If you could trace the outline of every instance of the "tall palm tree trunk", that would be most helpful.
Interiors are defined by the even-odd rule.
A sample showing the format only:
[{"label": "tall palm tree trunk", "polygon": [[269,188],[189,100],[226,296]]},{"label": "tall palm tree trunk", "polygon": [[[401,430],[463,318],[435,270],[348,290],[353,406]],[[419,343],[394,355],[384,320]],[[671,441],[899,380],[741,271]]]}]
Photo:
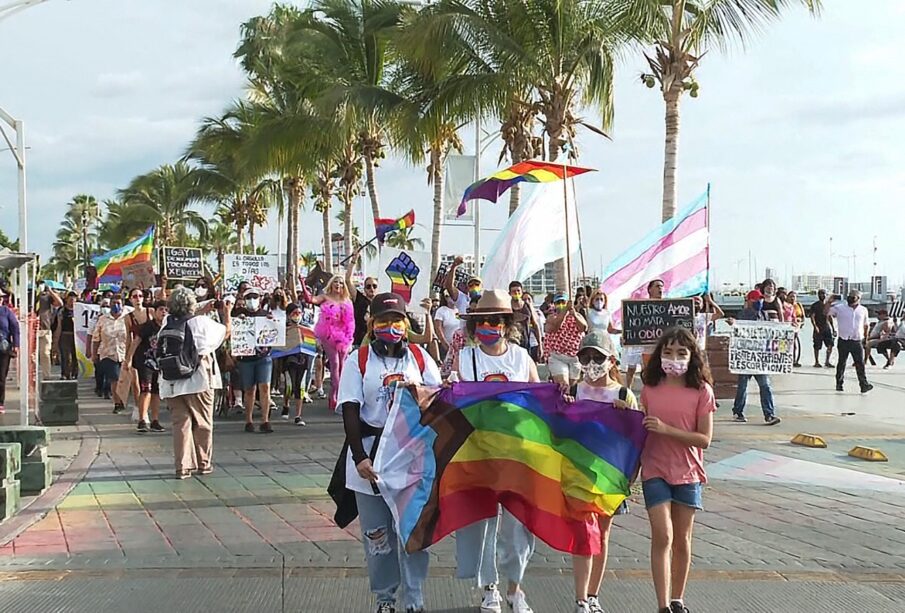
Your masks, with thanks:
[{"label": "tall palm tree trunk", "polygon": [[330,222],[330,208],[328,201],[324,206],[322,214],[323,228],[324,262],[324,269],[328,272],[332,273],[333,269],[332,254],[332,248]]},{"label": "tall palm tree trunk", "polygon": [[248,225],[249,237],[249,241],[250,253],[253,254],[256,252],[255,223],[253,220],[250,220]]},{"label": "tall palm tree trunk", "polygon": [[443,206],[443,157],[438,147],[435,146],[430,148],[431,169],[434,192],[433,205],[433,221],[431,243],[431,275],[435,274],[439,268],[441,255],[440,251],[441,241]]},{"label": "tall palm tree trunk", "polygon": [[376,187],[374,160],[369,152],[365,152],[364,156],[366,175],[366,181],[373,217],[375,219],[380,218],[380,207],[378,195]]},{"label": "tall palm tree trunk", "polygon": [[346,186],[342,188],[343,212],[343,249],[346,256],[349,256],[352,252],[352,207],[353,203],[352,190],[352,186]]},{"label": "tall palm tree trunk", "polygon": [[666,103],[665,126],[665,145],[662,206],[662,222],[671,219],[676,214],[677,190],[677,160],[678,152],[680,119],[679,108],[681,89],[674,86],[663,94]]},{"label": "tall palm tree trunk", "polygon": [[222,248],[217,250],[217,254],[216,255],[217,259],[218,273],[221,277],[221,281],[222,283],[222,278],[225,272],[225,253]]},{"label": "tall palm tree trunk", "polygon": [[298,282],[298,240],[297,236],[300,198],[299,180],[296,176],[285,180],[289,200],[287,216],[287,259],[286,270],[288,283],[287,288],[290,292],[294,290]]}]

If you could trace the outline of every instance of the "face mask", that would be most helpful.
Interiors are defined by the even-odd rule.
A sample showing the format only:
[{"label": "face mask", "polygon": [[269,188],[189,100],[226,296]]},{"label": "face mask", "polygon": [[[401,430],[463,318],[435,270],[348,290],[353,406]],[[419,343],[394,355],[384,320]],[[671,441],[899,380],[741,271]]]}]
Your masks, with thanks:
[{"label": "face mask", "polygon": [[555,304],[554,306],[556,310],[557,311],[561,313],[566,311],[567,309],[567,303],[562,303],[560,304]]},{"label": "face mask", "polygon": [[511,294],[511,298],[515,301],[520,301],[522,298],[522,293],[520,292],[514,292]]},{"label": "face mask", "polygon": [[201,298],[203,298],[207,296],[208,290],[206,287],[198,287],[196,288],[195,289],[195,293],[196,297]]},{"label": "face mask", "polygon": [[258,311],[260,304],[259,298],[248,298],[246,302],[247,309],[251,311]]},{"label": "face mask", "polygon": [[393,322],[391,323],[375,324],[374,329],[374,334],[376,338],[389,345],[397,344],[402,341],[406,333],[406,325],[402,322]]},{"label": "face mask", "polygon": [[102,306],[100,309],[101,314],[110,314],[111,312],[111,308],[108,306]]},{"label": "face mask", "polygon": [[468,292],[470,300],[478,299],[482,296],[482,287],[478,286],[479,287],[470,288]]},{"label": "face mask", "polygon": [[117,303],[112,305],[110,310],[111,314],[116,315],[120,314],[121,313],[123,308],[122,305]]},{"label": "face mask", "polygon": [[605,301],[597,299],[599,300],[594,300],[593,305],[594,309],[599,311],[603,310],[604,306],[604,302]]},{"label": "face mask", "polygon": [[475,336],[480,343],[487,346],[493,345],[499,342],[503,336],[503,326],[483,323],[476,325]]},{"label": "face mask", "polygon": [[302,316],[292,316],[291,318],[290,316],[290,321],[295,324],[300,324],[302,320]]},{"label": "face mask", "polygon": [[847,303],[850,305],[854,305],[858,300],[858,298],[850,296],[848,297],[847,298]]},{"label": "face mask", "polygon": [[684,375],[687,372],[690,360],[675,360],[663,358],[661,360],[661,366],[663,370],[667,375],[680,376]]},{"label": "face mask", "polygon": [[609,364],[606,362],[599,364],[591,361],[590,363],[581,367],[585,375],[585,378],[590,381],[596,381],[605,376],[609,369]]}]

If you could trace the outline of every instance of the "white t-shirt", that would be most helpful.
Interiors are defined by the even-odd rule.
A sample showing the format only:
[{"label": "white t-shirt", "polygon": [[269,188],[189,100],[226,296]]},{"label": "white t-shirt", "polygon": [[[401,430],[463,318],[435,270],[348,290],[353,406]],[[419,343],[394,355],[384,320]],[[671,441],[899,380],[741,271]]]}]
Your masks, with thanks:
[{"label": "white t-shirt", "polygon": [[593,308],[588,308],[586,311],[589,330],[594,330],[603,333],[608,333],[608,329],[611,321],[611,315],[609,311],[605,309],[598,311]]},{"label": "white t-shirt", "polygon": [[[346,360],[339,383],[337,406],[341,412],[342,403],[355,402],[360,406],[360,419],[369,425],[380,428],[385,425],[391,405],[395,388],[394,383],[408,382],[438,387],[442,382],[438,367],[426,351],[421,350],[425,365],[423,376],[410,350],[401,358],[380,357],[372,348],[369,353],[364,376],[362,376],[358,362],[358,350],[352,352]],[[370,495],[375,495],[371,484],[358,475],[351,452],[346,457],[346,487],[351,490]],[[373,447],[375,436],[363,437],[362,441],[365,452],[369,454]]]},{"label": "white t-shirt", "polygon": [[837,330],[840,339],[861,341],[864,340],[864,329],[867,324],[868,318],[868,310],[861,304],[854,308],[843,302],[836,302],[829,310],[829,314],[837,318]]},{"label": "white t-shirt", "polygon": [[505,354],[497,356],[488,355],[478,347],[465,347],[459,353],[459,375],[462,381],[496,382],[527,382],[530,378],[530,365],[532,361],[526,349],[515,344],[508,342],[508,348]]},{"label": "white t-shirt", "polygon": [[[168,381],[160,377],[159,382],[160,395],[162,399],[203,392],[209,389],[221,389],[222,383],[219,368],[213,352],[224,343],[226,332],[226,327],[209,317],[197,316],[189,320],[187,324],[191,331],[194,343],[201,359],[201,364],[192,376],[186,379]],[[166,326],[166,318],[161,329]]]},{"label": "white t-shirt", "polygon": [[440,306],[437,310],[434,316],[434,321],[439,321],[442,327],[444,337],[447,343],[451,343],[454,332],[462,327],[464,322],[459,319],[456,311],[446,306]]},{"label": "white t-shirt", "polygon": [[456,300],[456,307],[459,313],[465,314],[467,310],[470,305],[470,298],[467,292],[459,291],[458,296]]}]

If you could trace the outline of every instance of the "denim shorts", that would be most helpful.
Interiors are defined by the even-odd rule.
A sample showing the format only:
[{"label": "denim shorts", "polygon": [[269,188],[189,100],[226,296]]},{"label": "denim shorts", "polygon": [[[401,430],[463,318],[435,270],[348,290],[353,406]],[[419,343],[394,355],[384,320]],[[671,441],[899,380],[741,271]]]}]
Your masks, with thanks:
[{"label": "denim shorts", "polygon": [[703,510],[702,501],[702,483],[671,485],[661,478],[654,478],[643,481],[642,486],[646,509],[668,502],[681,504],[699,510]]},{"label": "denim shorts", "polygon": [[273,366],[271,357],[268,356],[255,359],[238,361],[237,364],[241,389],[246,390],[252,389],[255,385],[270,384]]}]

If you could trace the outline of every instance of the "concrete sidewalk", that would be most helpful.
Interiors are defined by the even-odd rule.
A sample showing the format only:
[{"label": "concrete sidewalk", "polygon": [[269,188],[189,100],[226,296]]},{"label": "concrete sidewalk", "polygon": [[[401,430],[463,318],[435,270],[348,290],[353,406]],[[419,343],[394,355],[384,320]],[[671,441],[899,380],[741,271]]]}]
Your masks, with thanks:
[{"label": "concrete sidewalk", "polygon": [[[368,611],[370,603],[356,524],[345,530],[336,529],[325,488],[342,440],[341,422],[320,403],[307,406],[305,429],[275,419],[275,434],[244,434],[241,421],[216,422],[214,475],[182,481],[174,480],[171,435],[136,435],[127,415],[115,416],[83,386],[82,427],[54,429],[59,444],[76,445],[85,433],[99,435],[99,452],[84,477],[63,499],[53,502],[45,516],[15,538],[0,530],[0,611],[197,611]],[[868,372],[878,385],[871,394],[836,393],[830,372],[807,368],[775,382],[782,425],[767,428],[758,419],[756,386],[749,395],[749,424],[732,423],[727,402],[718,411],[714,444],[707,454],[711,478],[704,495],[706,511],[698,515],[694,546],[694,569],[687,600],[692,611],[892,611],[905,603],[905,423],[905,372]],[[652,611],[654,602],[648,574],[648,526],[640,495],[632,499],[632,512],[615,520],[604,603],[612,611]],[[541,545],[531,563],[526,589],[537,612],[571,611],[569,559]],[[476,597],[465,582],[454,581],[454,544],[451,537],[432,548],[428,603],[433,611],[470,611]],[[879,447],[891,456],[888,464],[867,464],[844,455],[855,443]],[[825,435],[829,449],[791,447],[789,438],[802,431]]]}]

